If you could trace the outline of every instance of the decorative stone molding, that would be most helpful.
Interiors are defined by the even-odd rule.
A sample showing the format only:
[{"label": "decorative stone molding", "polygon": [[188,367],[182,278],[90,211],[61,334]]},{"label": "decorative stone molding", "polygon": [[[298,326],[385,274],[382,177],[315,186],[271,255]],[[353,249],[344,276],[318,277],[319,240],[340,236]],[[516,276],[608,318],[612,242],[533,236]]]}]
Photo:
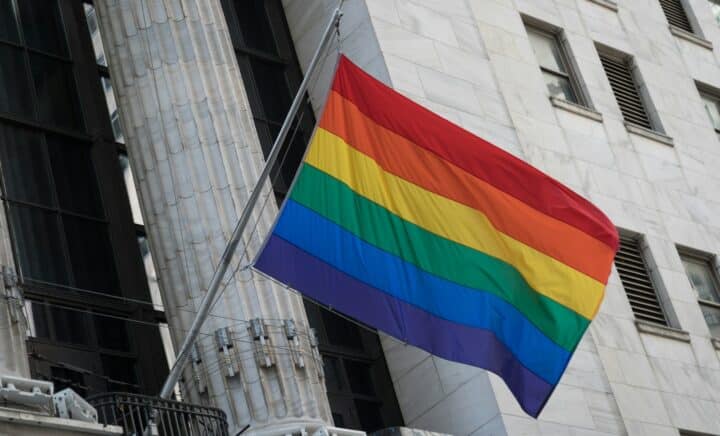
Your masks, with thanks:
[{"label": "decorative stone molding", "polygon": [[704,39],[693,33],[687,31],[683,29],[677,27],[671,24],[669,27],[672,34],[677,37],[693,43],[700,46],[713,51],[713,45],[711,41]]},{"label": "decorative stone molding", "polygon": [[550,97],[550,100],[553,106],[584,117],[600,122],[602,122],[603,118],[602,114],[592,109],[578,104],[572,103],[562,99],[555,97]]},{"label": "decorative stone molding", "polygon": [[616,12],[618,11],[618,5],[616,1],[612,0],[588,0],[591,2],[597,4],[613,11]]},{"label": "decorative stone molding", "polygon": [[656,131],[648,129],[628,123],[625,123],[625,126],[628,132],[662,143],[669,146],[674,146],[674,142],[672,138],[666,135]]},{"label": "decorative stone molding", "polygon": [[689,343],[690,341],[690,336],[688,332],[683,330],[638,320],[636,320],[635,324],[639,332],[650,334],[666,338]]}]

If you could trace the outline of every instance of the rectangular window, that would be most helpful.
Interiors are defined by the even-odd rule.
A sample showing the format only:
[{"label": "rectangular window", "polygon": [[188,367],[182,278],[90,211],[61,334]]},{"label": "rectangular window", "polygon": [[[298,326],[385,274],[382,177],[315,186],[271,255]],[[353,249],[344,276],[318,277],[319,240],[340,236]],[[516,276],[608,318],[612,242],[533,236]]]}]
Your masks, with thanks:
[{"label": "rectangular window", "polygon": [[67,55],[67,45],[62,20],[58,6],[57,0],[18,0],[18,4],[21,18],[23,31],[27,46],[42,51],[62,56]]},{"label": "rectangular window", "polygon": [[0,40],[4,40],[19,43],[19,38],[17,26],[17,20],[15,8],[12,0],[0,0]]},{"label": "rectangular window", "polygon": [[702,99],[705,110],[708,115],[711,122],[715,130],[720,134],[720,97],[715,96],[705,92],[700,93]]},{"label": "rectangular window", "polygon": [[8,112],[28,118],[34,118],[32,99],[30,95],[30,87],[26,72],[25,61],[22,50],[4,44],[0,44],[0,85],[0,112]]},{"label": "rectangular window", "polygon": [[720,1],[716,0],[710,0],[710,4],[711,10],[713,14],[718,25],[719,27],[720,25]]},{"label": "rectangular window", "polygon": [[578,104],[584,104],[575,74],[571,69],[566,52],[563,47],[558,35],[531,27],[527,27],[528,36],[548,89],[550,96]]},{"label": "rectangular window", "polygon": [[713,337],[720,338],[720,285],[715,268],[709,255],[702,255],[694,253],[687,253],[681,251],[680,255],[687,274],[693,289],[696,292],[700,306],[711,333]]},{"label": "rectangular window", "polygon": [[620,246],[615,258],[615,264],[623,286],[636,319],[666,326],[669,325],[664,311],[662,307],[648,269],[647,264],[642,252],[640,236],[628,236],[620,235]]},{"label": "rectangular window", "polygon": [[614,95],[623,116],[624,120],[628,123],[647,129],[653,129],[647,110],[639,91],[632,69],[632,59],[626,56],[619,56],[601,52],[599,56]]},{"label": "rectangular window", "polygon": [[671,25],[682,30],[692,33],[693,30],[681,0],[660,0],[660,4],[668,22]]},{"label": "rectangular window", "polygon": [[39,120],[60,127],[70,129],[81,129],[83,124],[80,113],[78,97],[74,78],[72,64],[43,55],[30,53],[30,63],[37,97],[39,113]]}]

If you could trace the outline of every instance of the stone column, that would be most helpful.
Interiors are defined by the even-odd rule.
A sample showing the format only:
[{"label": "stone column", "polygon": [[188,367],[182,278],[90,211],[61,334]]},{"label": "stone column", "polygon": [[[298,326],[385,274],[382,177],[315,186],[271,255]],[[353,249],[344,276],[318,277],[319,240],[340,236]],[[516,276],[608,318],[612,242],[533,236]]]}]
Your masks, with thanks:
[{"label": "stone column", "polygon": [[10,375],[19,377],[30,378],[30,373],[26,345],[26,321],[22,305],[21,293],[17,287],[17,270],[15,266],[5,208],[0,208],[0,375]]},{"label": "stone column", "polygon": [[[100,0],[95,2],[129,153],[174,343],[180,344],[264,161],[221,5],[219,0]],[[232,431],[251,423],[250,432],[302,422],[312,426],[331,420],[322,377],[322,364],[311,337],[301,297],[247,270],[241,268],[227,278],[227,286],[205,325],[197,346],[197,353],[185,370],[182,386],[186,401],[207,403],[225,409]],[[278,210],[267,185],[260,203],[267,199],[265,208],[253,218],[258,228],[245,234],[248,251],[240,258],[242,244],[234,263],[245,266],[255,255]]]}]

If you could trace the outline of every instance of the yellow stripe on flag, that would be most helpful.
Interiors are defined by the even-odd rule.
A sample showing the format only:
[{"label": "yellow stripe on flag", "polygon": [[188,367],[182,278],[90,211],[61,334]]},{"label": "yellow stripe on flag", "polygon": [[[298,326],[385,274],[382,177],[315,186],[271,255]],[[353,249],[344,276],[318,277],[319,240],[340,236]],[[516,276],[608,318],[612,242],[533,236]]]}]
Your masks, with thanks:
[{"label": "yellow stripe on flag", "polygon": [[374,160],[345,143],[342,139],[319,127],[316,131],[305,161],[309,164],[345,183],[354,191],[385,208],[396,215],[437,235],[485,253],[512,265],[518,270],[533,289],[589,319],[596,313],[604,291],[604,284],[539,251],[524,244],[495,229],[485,215],[476,210],[422,188],[383,170]]}]

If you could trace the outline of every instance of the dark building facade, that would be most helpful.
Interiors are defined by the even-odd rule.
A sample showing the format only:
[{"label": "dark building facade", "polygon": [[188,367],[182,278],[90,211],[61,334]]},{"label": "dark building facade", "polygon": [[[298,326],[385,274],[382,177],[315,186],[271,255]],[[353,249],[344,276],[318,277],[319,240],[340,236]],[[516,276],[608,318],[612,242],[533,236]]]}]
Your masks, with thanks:
[{"label": "dark building facade", "polygon": [[[30,327],[27,345],[32,378],[55,381],[56,391],[68,385],[85,397],[108,391],[127,391],[153,395],[158,392],[168,370],[165,353],[168,340],[158,289],[130,169],[93,3],[81,0],[0,0],[0,174],[2,178],[2,194]],[[377,334],[309,302],[305,302],[310,322],[318,331],[332,413],[336,426],[372,430],[403,423]],[[268,153],[302,78],[280,0],[222,0],[222,4],[263,150]],[[299,114],[273,174],[276,201],[284,199],[316,121],[308,101]]]}]

